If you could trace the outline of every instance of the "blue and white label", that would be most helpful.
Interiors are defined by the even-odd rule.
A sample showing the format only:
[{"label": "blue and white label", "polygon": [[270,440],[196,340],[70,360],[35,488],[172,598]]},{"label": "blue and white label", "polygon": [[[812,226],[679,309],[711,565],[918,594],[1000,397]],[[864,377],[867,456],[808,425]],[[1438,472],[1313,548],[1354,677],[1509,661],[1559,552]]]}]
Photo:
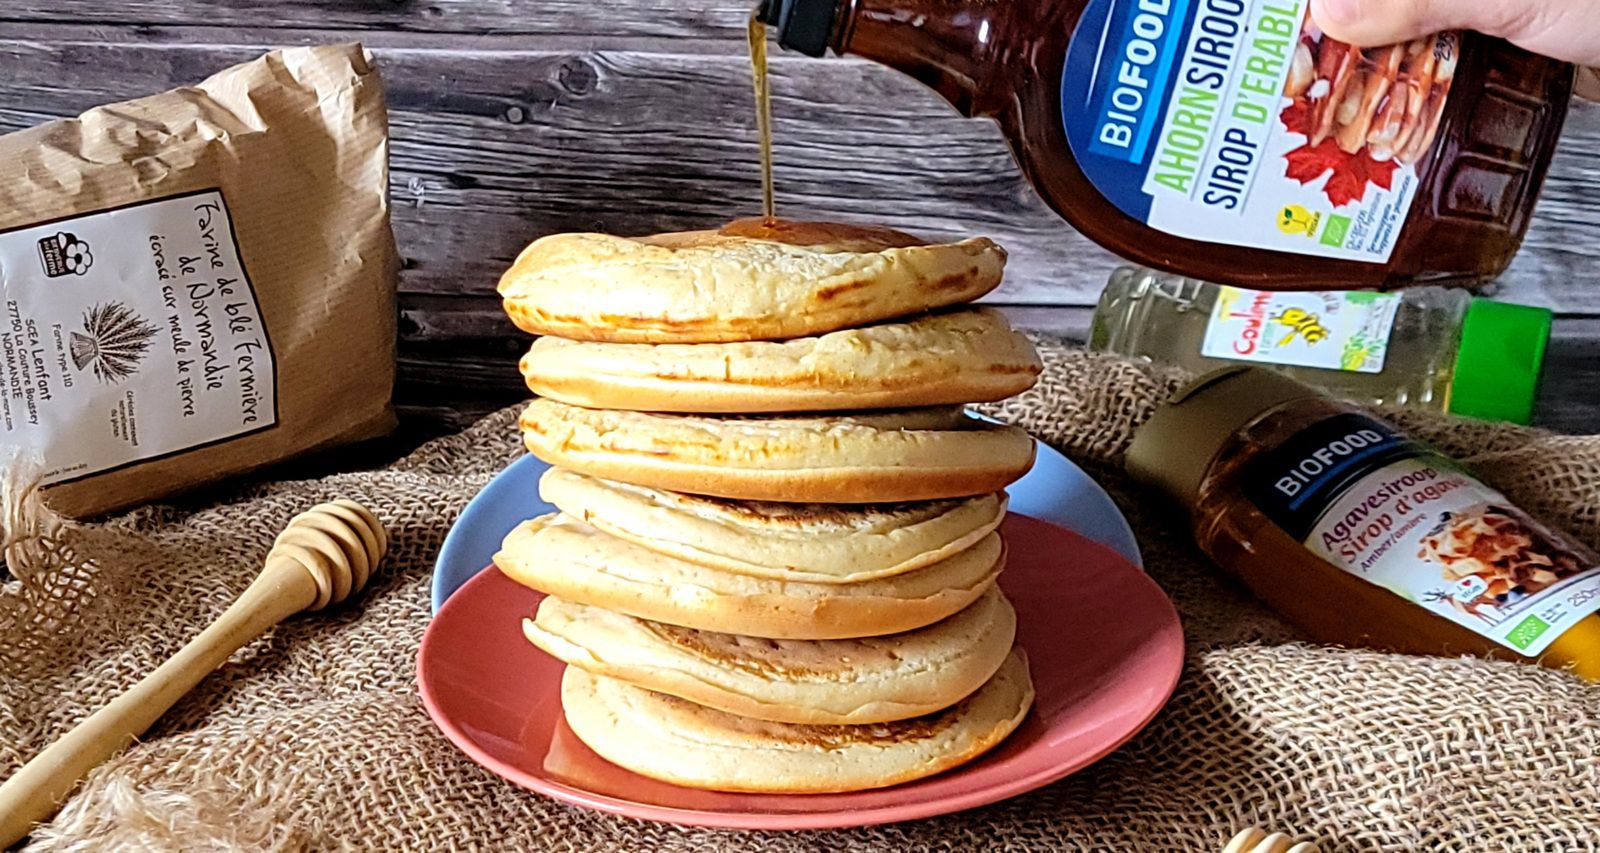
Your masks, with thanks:
[{"label": "blue and white label", "polygon": [[1155,126],[1162,123],[1162,94],[1167,88],[1190,0],[1143,0],[1127,7],[1125,17],[1114,34],[1110,29],[1113,19],[1109,16],[1099,46],[1108,47],[1115,34],[1117,41],[1106,70],[1110,73],[1100,105],[1100,122],[1090,146],[1095,154],[1137,164],[1144,159]]},{"label": "blue and white label", "polygon": [[1446,458],[1396,433],[1386,424],[1361,414],[1339,414],[1311,425],[1253,460],[1244,473],[1244,493],[1269,519],[1331,565],[1404,598],[1415,605],[1519,653],[1536,657],[1564,632],[1600,609],[1600,556],[1578,541],[1537,521]]},{"label": "blue and white label", "polygon": [[1387,261],[1416,194],[1419,170],[1431,153],[1456,64],[1459,38],[1448,33],[1401,45],[1361,50],[1325,37],[1307,22],[1307,0],[1091,0],[1079,21],[1066,58],[1062,89],[1064,126],[1076,159],[1091,182],[1110,202],[1135,219],[1171,234],[1197,240],[1368,262]]}]

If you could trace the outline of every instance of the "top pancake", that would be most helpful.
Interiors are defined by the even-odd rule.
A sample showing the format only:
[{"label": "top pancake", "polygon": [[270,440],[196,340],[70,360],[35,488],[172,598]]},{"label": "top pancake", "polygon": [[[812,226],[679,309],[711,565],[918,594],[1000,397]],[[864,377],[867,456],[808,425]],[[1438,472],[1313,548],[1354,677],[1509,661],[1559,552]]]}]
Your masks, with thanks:
[{"label": "top pancake", "polygon": [[633,343],[700,343],[787,339],[836,331],[976,299],[999,285],[1005,260],[1004,250],[984,237],[947,244],[930,244],[891,229],[839,224],[741,220],[718,231],[683,232],[636,238],[587,233],[549,235],[526,247],[497,287],[512,321],[525,331],[579,340]]}]

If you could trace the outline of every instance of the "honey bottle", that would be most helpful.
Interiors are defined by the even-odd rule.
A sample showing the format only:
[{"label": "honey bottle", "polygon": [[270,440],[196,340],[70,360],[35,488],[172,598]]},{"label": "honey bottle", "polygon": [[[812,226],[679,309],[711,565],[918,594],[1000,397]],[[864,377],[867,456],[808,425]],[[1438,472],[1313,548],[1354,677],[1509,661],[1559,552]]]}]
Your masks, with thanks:
[{"label": "honey bottle", "polygon": [[1254,367],[1232,367],[1204,375],[1160,407],[1136,434],[1126,459],[1132,476],[1160,488],[1186,507],[1200,550],[1237,577],[1266,603],[1318,641],[1420,654],[1477,654],[1569,668],[1590,682],[1600,679],[1600,556],[1573,538],[1534,519],[1455,462],[1352,404],[1335,401],[1282,374]]},{"label": "honey bottle", "polygon": [[1503,271],[1520,245],[1562,126],[1573,84],[1574,68],[1480,34],[1448,32],[1400,45],[1360,49],[1323,35],[1309,18],[1307,0],[765,0],[757,17],[775,28],[781,46],[807,54],[853,54],[899,69],[930,86],[966,115],[997,120],[1026,176],[1048,204],[1090,239],[1139,264],[1205,280],[1260,289],[1355,289],[1446,282],[1466,285],[1486,281]]},{"label": "honey bottle", "polygon": [[1394,293],[1367,291],[1317,291],[1267,292],[1226,286],[1124,266],[1113,273],[1094,313],[1088,348],[1181,367],[1197,374],[1236,363],[1264,364],[1343,399],[1373,405],[1394,405],[1443,411],[1481,419],[1528,424],[1534,412],[1542,366],[1553,323],[1550,310],[1477,298],[1464,289],[1421,286]]}]

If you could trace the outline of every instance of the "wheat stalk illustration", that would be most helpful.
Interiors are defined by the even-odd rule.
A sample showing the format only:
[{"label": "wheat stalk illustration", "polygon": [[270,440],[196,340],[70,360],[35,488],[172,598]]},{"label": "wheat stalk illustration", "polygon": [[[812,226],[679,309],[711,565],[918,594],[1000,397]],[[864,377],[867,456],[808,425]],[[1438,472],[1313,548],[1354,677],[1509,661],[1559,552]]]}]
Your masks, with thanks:
[{"label": "wheat stalk illustration", "polygon": [[84,314],[83,332],[71,332],[70,349],[74,363],[81,371],[92,364],[94,373],[102,382],[119,383],[135,374],[157,332],[155,328],[122,302],[112,302],[95,306]]}]

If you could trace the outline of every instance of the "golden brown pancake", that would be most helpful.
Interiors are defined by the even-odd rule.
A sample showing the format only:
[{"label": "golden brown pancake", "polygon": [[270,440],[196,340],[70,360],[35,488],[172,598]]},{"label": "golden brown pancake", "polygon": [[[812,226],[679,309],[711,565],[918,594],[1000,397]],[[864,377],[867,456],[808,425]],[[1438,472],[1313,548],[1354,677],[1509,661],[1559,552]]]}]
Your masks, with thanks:
[{"label": "golden brown pancake", "polygon": [[708,631],[778,639],[840,639],[898,633],[926,626],[960,611],[992,587],[1004,565],[1004,546],[998,534],[992,532],[967,549],[928,567],[886,578],[849,584],[819,584],[754,577],[693,564],[621,540],[580,521],[561,515],[548,515],[522,523],[507,535],[493,561],[510,579],[548,594],[649,620]]},{"label": "golden brown pancake", "polygon": [[1031,388],[1043,366],[1028,338],[1014,331],[997,310],[969,308],[787,341],[685,344],[628,344],[574,341],[548,336],[537,339],[520,363],[529,388],[540,395],[582,407],[666,412],[749,413],[855,410],[916,407],[1000,400]]},{"label": "golden brown pancake", "polygon": [[540,496],[566,514],[634,544],[693,563],[747,575],[813,583],[850,583],[887,577],[931,565],[973,545],[1001,523],[1008,503],[1004,492],[954,499],[898,503],[832,504],[742,501],[685,494],[603,479],[560,468],[551,468],[540,478]]},{"label": "golden brown pancake", "polygon": [[523,622],[524,635],[543,650],[578,668],[735,714],[780,722],[815,724],[865,724],[922,716],[955,704],[985,683],[1004,661],[1015,639],[1015,612],[998,588],[992,588],[975,602],[952,616],[921,629],[879,637],[833,640],[775,640],[690,629],[637,618],[547,595],[534,618]]},{"label": "golden brown pancake", "polygon": [[816,335],[974,300],[999,285],[1006,254],[989,239],[973,238],[950,244],[930,244],[891,229],[826,223],[779,222],[775,227],[744,220],[717,231],[684,232],[632,238],[593,233],[556,234],[539,239],[525,249],[497,286],[511,320],[525,331],[577,340],[643,343],[695,343],[785,339]]},{"label": "golden brown pancake", "polygon": [[949,709],[895,722],[861,725],[806,725],[772,722],[734,715],[568,666],[562,681],[562,699],[568,725],[579,738],[602,757],[635,773],[682,786],[728,791],[776,793],[828,793],[883,787],[930,776],[972,760],[1004,740],[1024,719],[1035,697],[1024,654],[1017,648],[984,686]]},{"label": "golden brown pancake", "polygon": [[826,503],[896,502],[961,497],[999,491],[1026,473],[1034,458],[1034,442],[1023,430],[974,418],[955,407],[812,417],[694,416],[588,409],[540,398],[529,405],[520,419],[526,447],[549,464],[604,478],[675,491],[737,499]]}]

